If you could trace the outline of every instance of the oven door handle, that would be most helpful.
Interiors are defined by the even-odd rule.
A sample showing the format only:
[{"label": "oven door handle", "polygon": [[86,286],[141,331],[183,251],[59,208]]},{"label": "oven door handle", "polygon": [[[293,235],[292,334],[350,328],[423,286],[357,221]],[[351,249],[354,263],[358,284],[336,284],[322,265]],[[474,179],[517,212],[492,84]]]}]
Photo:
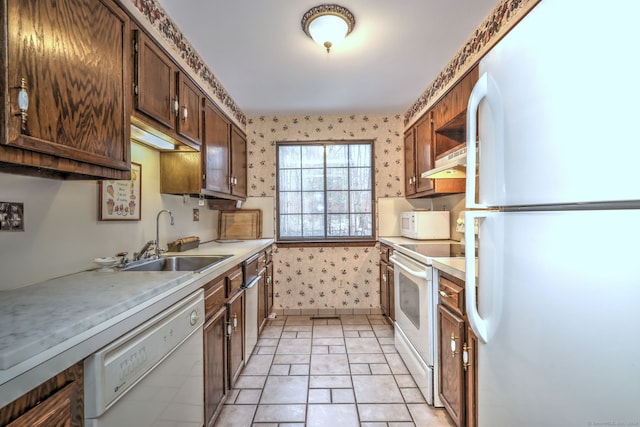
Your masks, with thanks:
[{"label": "oven door handle", "polygon": [[419,270],[415,270],[407,266],[399,256],[395,254],[392,254],[389,259],[395,264],[393,265],[401,268],[401,269],[415,277],[423,279],[427,279],[427,273],[426,269]]}]

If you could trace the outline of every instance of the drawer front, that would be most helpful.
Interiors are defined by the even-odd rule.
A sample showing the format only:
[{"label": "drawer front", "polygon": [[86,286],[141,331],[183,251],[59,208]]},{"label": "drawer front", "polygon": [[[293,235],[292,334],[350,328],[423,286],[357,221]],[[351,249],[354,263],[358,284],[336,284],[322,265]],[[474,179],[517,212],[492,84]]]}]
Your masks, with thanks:
[{"label": "drawer front", "polygon": [[464,313],[464,282],[454,277],[447,275],[446,273],[440,272],[438,286],[440,303],[448,307],[458,314],[463,315]]},{"label": "drawer front", "polygon": [[393,253],[393,248],[387,245],[381,243],[380,246],[380,252],[381,260],[387,263],[390,263],[389,258]]},{"label": "drawer front", "polygon": [[232,270],[227,273],[228,290],[227,297],[234,295],[237,291],[241,289],[243,284],[243,274],[241,266],[239,266]]},{"label": "drawer front", "polygon": [[210,284],[206,285],[204,290],[205,306],[205,315],[207,319],[218,311],[222,307],[223,307],[226,300],[226,296],[227,292],[226,287],[226,277],[224,276],[214,280]]}]

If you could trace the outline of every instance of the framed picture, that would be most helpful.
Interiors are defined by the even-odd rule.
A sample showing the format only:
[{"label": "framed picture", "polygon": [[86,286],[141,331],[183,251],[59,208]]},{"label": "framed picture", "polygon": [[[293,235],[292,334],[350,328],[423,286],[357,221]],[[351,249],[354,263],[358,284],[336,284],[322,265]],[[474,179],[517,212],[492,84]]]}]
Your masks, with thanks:
[{"label": "framed picture", "polygon": [[131,180],[104,180],[98,182],[99,190],[99,221],[139,221],[141,217],[141,165],[131,162]]}]

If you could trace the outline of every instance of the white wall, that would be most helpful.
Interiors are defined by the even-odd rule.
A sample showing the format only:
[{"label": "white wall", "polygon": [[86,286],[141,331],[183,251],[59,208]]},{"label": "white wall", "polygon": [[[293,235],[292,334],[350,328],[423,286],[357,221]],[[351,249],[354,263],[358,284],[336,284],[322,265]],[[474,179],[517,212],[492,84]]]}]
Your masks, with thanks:
[{"label": "white wall", "polygon": [[[181,237],[195,235],[200,237],[201,242],[217,238],[218,211],[209,210],[206,206],[199,207],[196,198],[187,198],[185,204],[182,196],[161,195],[159,191],[159,153],[138,144],[132,144],[132,161],[142,164],[141,221],[126,222],[98,221],[98,190],[97,181],[64,181],[0,173],[0,201],[24,203],[25,232],[0,232],[0,290],[18,287],[97,267],[92,261],[94,257],[112,256],[121,251],[128,251],[130,257],[147,241],[155,238],[157,213],[162,209],[169,209],[174,213],[175,226],[169,226],[169,217],[164,213],[160,219],[160,243],[164,248],[168,242]],[[199,208],[200,219],[197,223],[192,220],[193,208]]]}]

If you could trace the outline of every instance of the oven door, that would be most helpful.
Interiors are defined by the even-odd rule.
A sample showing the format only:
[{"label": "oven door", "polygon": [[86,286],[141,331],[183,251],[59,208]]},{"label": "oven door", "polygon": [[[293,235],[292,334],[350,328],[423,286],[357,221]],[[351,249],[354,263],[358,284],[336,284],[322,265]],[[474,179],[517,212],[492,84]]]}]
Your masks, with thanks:
[{"label": "oven door", "polygon": [[431,368],[434,364],[434,353],[433,349],[434,331],[434,316],[433,307],[435,307],[433,296],[432,268],[395,251],[391,258],[394,263],[394,284],[396,325],[404,334],[426,364]]}]

